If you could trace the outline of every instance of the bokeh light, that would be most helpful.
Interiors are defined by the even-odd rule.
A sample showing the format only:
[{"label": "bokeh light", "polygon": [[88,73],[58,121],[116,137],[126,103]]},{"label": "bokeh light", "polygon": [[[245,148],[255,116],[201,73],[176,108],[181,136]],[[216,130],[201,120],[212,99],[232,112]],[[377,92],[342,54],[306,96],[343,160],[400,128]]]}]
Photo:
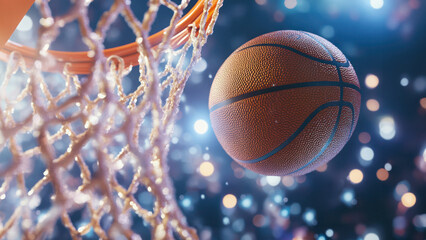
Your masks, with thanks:
[{"label": "bokeh light", "polygon": [[382,168],[380,168],[376,173],[377,178],[381,181],[386,181],[389,177],[389,173],[386,169]]},{"label": "bokeh light", "polygon": [[395,123],[393,118],[388,116],[387,117],[383,117],[380,121],[379,126],[380,135],[383,139],[388,140],[390,140],[394,138],[396,134]]},{"label": "bokeh light", "polygon": [[371,138],[370,134],[366,132],[361,132],[358,136],[359,141],[364,144],[366,144],[370,142]]},{"label": "bokeh light", "polygon": [[363,160],[367,161],[371,161],[374,157],[374,153],[373,149],[372,149],[369,147],[362,147],[360,152],[360,156]]},{"label": "bokeh light", "polygon": [[268,176],[267,175],[266,180],[268,184],[268,185],[273,186],[277,186],[281,181],[281,177],[277,176]]},{"label": "bokeh light", "polygon": [[320,34],[325,38],[330,39],[334,37],[335,33],[335,31],[333,27],[329,25],[325,25],[325,27],[324,25],[320,31]]},{"label": "bokeh light", "polygon": [[182,201],[181,199],[181,204],[183,208],[188,209],[190,209],[192,206],[192,201],[190,197],[186,196],[187,197],[183,197]]},{"label": "bokeh light", "polygon": [[241,195],[241,200],[239,202],[241,207],[245,209],[250,209],[253,205],[253,197],[250,195],[243,195],[242,197]]},{"label": "bokeh light", "polygon": [[426,78],[425,76],[421,76],[419,77],[418,77],[414,80],[413,85],[415,91],[420,92],[424,92],[422,91],[426,90]]},{"label": "bokeh light", "polygon": [[323,235],[318,235],[317,240],[326,240],[326,237]]},{"label": "bokeh light", "polygon": [[297,0],[284,0],[284,4],[286,8],[290,9],[294,9],[297,5]]},{"label": "bokeh light", "polygon": [[384,0],[370,0],[370,4],[372,8],[377,9],[378,9],[382,8],[384,4]]},{"label": "bokeh light", "polygon": [[402,78],[400,82],[401,86],[405,87],[408,86],[409,82],[408,78]]},{"label": "bokeh light", "polygon": [[193,68],[193,71],[198,72],[204,72],[207,68],[207,62],[204,58],[200,58],[195,64]]},{"label": "bokeh light", "polygon": [[413,220],[413,222],[414,226],[420,229],[422,229],[426,230],[426,214],[421,214],[416,216],[415,216]]},{"label": "bokeh light", "polygon": [[211,176],[214,172],[215,169],[213,164],[211,162],[207,161],[203,162],[202,162],[199,168],[200,174],[205,177]]},{"label": "bokeh light", "polygon": [[254,216],[253,219],[253,225],[257,227],[263,227],[266,223],[266,218],[262,215],[258,214]]},{"label": "bokeh light", "polygon": [[292,187],[295,183],[294,177],[290,176],[285,176],[283,177],[282,178],[282,182],[284,186],[288,187]]},{"label": "bokeh light", "polygon": [[311,226],[316,225],[317,221],[316,223],[316,214],[315,210],[311,209],[308,209],[304,212],[303,217],[304,221],[308,224],[307,225]]},{"label": "bokeh light", "polygon": [[420,106],[424,109],[426,109],[426,96],[425,98],[421,98],[420,101]]},{"label": "bokeh light", "polygon": [[373,233],[368,233],[364,236],[364,240],[380,240],[380,239],[377,234]]},{"label": "bokeh light", "polygon": [[348,178],[353,184],[358,184],[362,182],[363,178],[363,174],[361,170],[357,169],[354,169],[350,171]]},{"label": "bokeh light", "polygon": [[267,1],[265,0],[255,0],[255,2],[259,5],[265,5]]},{"label": "bokeh light", "polygon": [[365,79],[365,83],[368,88],[373,89],[377,87],[379,83],[379,79],[376,75],[372,74],[368,74]]},{"label": "bokeh light", "polygon": [[423,157],[423,161],[425,161],[426,163],[426,148],[424,149],[423,150],[423,155],[422,153]]},{"label": "bokeh light", "polygon": [[31,18],[29,16],[25,15],[19,24],[16,29],[23,32],[31,30],[33,26],[33,22]]},{"label": "bokeh light", "polygon": [[410,187],[409,183],[405,180],[398,183],[395,188],[395,194],[396,194],[395,198],[398,200],[400,200],[403,194],[409,192]]},{"label": "bokeh light", "polygon": [[277,22],[283,22],[285,17],[283,13],[279,10],[276,10],[273,15],[274,20]]},{"label": "bokeh light", "polygon": [[280,212],[280,216],[285,217],[283,218],[288,218],[290,214],[290,212],[289,207],[284,207]]},{"label": "bokeh light", "polygon": [[354,190],[352,189],[345,189],[342,193],[340,197],[341,201],[347,206],[352,206],[356,203]]},{"label": "bokeh light", "polygon": [[295,215],[299,215],[301,212],[301,206],[300,204],[296,202],[296,203],[291,204],[290,209],[290,214]]},{"label": "bokeh light", "polygon": [[392,165],[390,163],[386,163],[384,167],[387,171],[391,171],[392,169]]},{"label": "bokeh light", "polygon": [[380,106],[379,102],[375,99],[369,99],[368,101],[367,99],[366,105],[368,110],[374,112],[379,110]]},{"label": "bokeh light", "polygon": [[316,171],[321,172],[325,172],[326,171],[328,167],[327,164],[324,164],[320,166],[316,169]]},{"label": "bokeh light", "polygon": [[208,130],[208,125],[206,121],[202,119],[197,120],[194,124],[194,130],[197,132],[195,133],[201,134],[205,134]]},{"label": "bokeh light", "polygon": [[406,221],[404,217],[402,216],[398,216],[394,218],[392,222],[393,224],[393,226],[395,230],[399,230],[398,232],[402,230],[403,232],[406,225]]},{"label": "bokeh light", "polygon": [[224,196],[222,202],[224,206],[225,207],[231,209],[229,208],[234,208],[236,206],[237,202],[237,197],[236,199],[235,195],[232,194],[228,194]]},{"label": "bokeh light", "polygon": [[331,229],[327,229],[325,233],[327,237],[331,238],[332,236],[333,238],[334,233],[335,232]]},{"label": "bokeh light", "polygon": [[416,197],[413,193],[409,192],[408,192],[404,194],[403,194],[401,198],[401,202],[405,207],[409,208],[414,206],[416,202]]}]

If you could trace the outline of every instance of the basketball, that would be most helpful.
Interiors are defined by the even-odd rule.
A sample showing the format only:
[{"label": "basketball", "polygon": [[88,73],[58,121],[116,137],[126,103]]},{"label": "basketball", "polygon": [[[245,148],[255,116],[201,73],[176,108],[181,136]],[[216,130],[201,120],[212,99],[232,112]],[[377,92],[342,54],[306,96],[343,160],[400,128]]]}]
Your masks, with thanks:
[{"label": "basketball", "polygon": [[361,97],[360,86],[355,72],[351,64],[341,51],[327,40],[314,34],[300,31],[277,31],[260,36],[247,42],[232,53],[218,70],[211,87],[209,99],[210,118],[213,130],[219,142],[232,159],[244,167],[262,175],[303,175],[326,163],[337,155],[348,141],[356,126],[359,114]]}]

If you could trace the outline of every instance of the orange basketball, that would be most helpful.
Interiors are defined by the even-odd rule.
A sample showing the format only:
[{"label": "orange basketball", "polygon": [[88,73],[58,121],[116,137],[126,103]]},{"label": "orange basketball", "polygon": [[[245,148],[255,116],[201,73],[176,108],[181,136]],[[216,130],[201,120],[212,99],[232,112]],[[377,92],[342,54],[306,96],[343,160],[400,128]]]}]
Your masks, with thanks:
[{"label": "orange basketball", "polygon": [[361,96],[359,83],[355,72],[351,64],[338,48],[323,38],[310,33],[298,31],[277,31],[260,36],[244,44],[229,56],[217,73],[211,88],[209,100],[210,116],[213,129],[219,141],[227,153],[239,164],[255,172],[266,175],[301,175],[312,171],[333,158],[344,146],[352,134],[358,120]]}]

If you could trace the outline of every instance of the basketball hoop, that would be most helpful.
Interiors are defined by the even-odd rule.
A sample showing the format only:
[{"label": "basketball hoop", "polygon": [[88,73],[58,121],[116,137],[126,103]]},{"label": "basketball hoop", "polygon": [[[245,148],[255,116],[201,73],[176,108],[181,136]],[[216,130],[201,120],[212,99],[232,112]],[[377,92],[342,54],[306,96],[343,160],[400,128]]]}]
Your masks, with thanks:
[{"label": "basketball hoop", "polygon": [[[48,54],[52,56],[56,60],[55,65],[45,66],[42,71],[57,72],[61,72],[67,64],[67,70],[73,74],[86,74],[90,73],[93,66],[93,59],[88,52],[73,52],[48,50]],[[191,32],[190,29],[195,26],[195,28],[199,29],[204,9],[204,0],[198,0],[194,7],[177,23],[175,27],[174,36],[171,38],[170,47],[175,48],[187,42]],[[7,62],[12,52],[18,52],[23,58],[27,66],[32,66],[34,62],[40,56],[36,49],[21,45],[11,41],[6,43],[4,48],[0,49],[0,60]],[[106,57],[117,56],[124,60],[125,66],[134,66],[138,64],[138,58],[139,54],[137,50],[138,46],[137,41],[126,45],[121,46],[104,50],[104,54]],[[154,34],[147,39],[152,47],[157,47],[162,41],[166,33],[167,29],[163,29],[163,30]],[[215,21],[215,10],[217,5],[220,0],[212,0],[212,5],[208,11],[208,15],[206,21],[206,27],[210,24],[212,20]]]},{"label": "basketball hoop", "polygon": [[[195,229],[189,227],[176,201],[173,182],[168,173],[167,156],[182,93],[194,65],[201,56],[201,50],[213,30],[223,0],[199,0],[184,17],[183,12],[188,6],[190,0],[182,0],[180,4],[170,0],[150,0],[142,21],[138,20],[130,7],[130,0],[115,0],[110,8],[102,16],[95,31],[89,27],[88,10],[91,0],[74,0],[71,8],[63,15],[52,17],[49,0],[37,0],[41,23],[36,49],[10,42],[1,50],[0,59],[8,63],[4,70],[0,72],[0,153],[6,154],[0,163],[0,239],[43,239],[52,234],[58,234],[52,226],[59,223],[73,239],[82,239],[84,235],[104,239],[142,239],[134,230],[137,224],[148,224],[151,228],[151,239],[173,239],[175,234],[182,239],[198,239]],[[90,51],[84,52],[69,52],[53,51],[48,49],[64,26],[73,21],[78,21],[82,37]],[[116,48],[104,49],[105,34],[120,14],[124,17],[136,37],[135,42]],[[174,12],[167,28],[149,37],[150,30],[160,8],[170,9]],[[142,206],[136,194],[150,195],[154,200],[152,209]],[[139,76],[132,80],[130,66],[138,66]],[[128,81],[138,84],[135,88],[125,88]]]}]

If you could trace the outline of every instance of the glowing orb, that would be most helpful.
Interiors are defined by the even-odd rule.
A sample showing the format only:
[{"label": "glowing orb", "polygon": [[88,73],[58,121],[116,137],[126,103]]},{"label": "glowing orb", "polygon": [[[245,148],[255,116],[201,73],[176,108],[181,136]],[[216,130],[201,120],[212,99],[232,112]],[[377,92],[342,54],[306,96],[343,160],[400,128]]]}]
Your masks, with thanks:
[{"label": "glowing orb", "polygon": [[366,161],[371,161],[374,157],[374,151],[369,147],[362,147],[360,153],[361,158]]},{"label": "glowing orb", "polygon": [[281,177],[277,176],[267,176],[266,178],[266,182],[271,186],[277,186],[281,181]]},{"label": "glowing orb", "polygon": [[362,182],[363,178],[363,174],[361,170],[357,169],[353,169],[349,174],[348,179],[349,177],[349,179],[353,184],[357,184],[361,182]]},{"label": "glowing orb", "polygon": [[379,79],[376,75],[372,74],[368,74],[366,77],[365,82],[366,86],[371,89],[373,89],[377,87],[379,83]]},{"label": "glowing orb", "polygon": [[384,1],[382,0],[370,0],[370,4],[372,8],[377,9],[379,9],[383,7],[384,3]]},{"label": "glowing orb", "polygon": [[369,99],[368,101],[367,99],[366,105],[368,110],[374,112],[379,110],[380,106],[379,102],[375,99]]},{"label": "glowing orb", "polygon": [[27,31],[31,30],[33,26],[33,22],[31,18],[25,15],[19,24],[16,29],[19,31]]},{"label": "glowing orb", "polygon": [[386,140],[390,140],[394,138],[396,134],[395,123],[393,118],[391,117],[385,117],[381,119],[379,124],[380,134],[381,137]]},{"label": "glowing orb", "polygon": [[373,233],[369,233],[364,236],[364,240],[380,240],[380,238],[376,235],[378,234]]},{"label": "glowing orb", "polygon": [[211,176],[214,172],[215,169],[213,164],[210,162],[206,161],[202,163],[201,164],[199,168],[200,174],[205,177]]},{"label": "glowing orb", "polygon": [[389,178],[389,174],[387,170],[383,168],[380,168],[376,173],[377,178],[381,181],[385,181]]},{"label": "glowing orb", "polygon": [[285,0],[284,3],[285,7],[289,9],[292,9],[296,7],[297,5],[297,0]]},{"label": "glowing orb", "polygon": [[194,130],[199,134],[205,134],[208,130],[208,125],[206,121],[201,119],[197,120],[194,124]]},{"label": "glowing orb", "polygon": [[236,206],[237,202],[237,197],[236,199],[235,195],[231,194],[228,194],[224,196],[222,201],[224,206],[227,208],[234,208]]},{"label": "glowing orb", "polygon": [[403,195],[401,199],[401,202],[405,207],[409,208],[415,205],[416,201],[416,197],[413,193],[409,192],[408,192],[404,194]]}]

